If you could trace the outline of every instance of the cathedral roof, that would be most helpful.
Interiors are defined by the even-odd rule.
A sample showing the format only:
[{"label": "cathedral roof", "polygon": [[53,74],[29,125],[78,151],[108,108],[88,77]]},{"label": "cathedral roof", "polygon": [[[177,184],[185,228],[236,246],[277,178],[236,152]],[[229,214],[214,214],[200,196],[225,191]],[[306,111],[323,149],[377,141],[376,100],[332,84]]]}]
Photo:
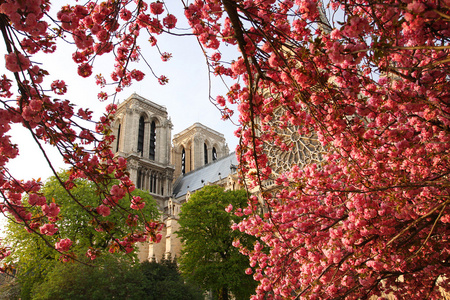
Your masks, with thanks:
[{"label": "cathedral roof", "polygon": [[187,194],[187,192],[193,192],[201,188],[205,185],[209,183],[214,183],[220,180],[225,178],[229,175],[236,172],[236,168],[238,164],[235,151],[232,153],[215,161],[195,170],[185,174],[179,177],[174,184],[173,197],[176,199]]}]

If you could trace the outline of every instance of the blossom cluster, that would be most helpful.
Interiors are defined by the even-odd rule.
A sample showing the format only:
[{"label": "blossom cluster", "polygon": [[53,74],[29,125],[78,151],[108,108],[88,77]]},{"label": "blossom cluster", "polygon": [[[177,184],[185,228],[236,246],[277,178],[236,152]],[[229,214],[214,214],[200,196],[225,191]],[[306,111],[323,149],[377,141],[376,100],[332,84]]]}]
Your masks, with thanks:
[{"label": "blossom cluster", "polygon": [[[79,65],[78,74],[83,77],[89,77],[92,73],[93,57],[114,52],[115,58],[115,68],[111,75],[111,79],[117,83],[116,92],[131,84],[132,80],[141,81],[144,77],[144,73],[136,69],[130,69],[130,63],[139,61],[140,49],[136,42],[142,29],[150,33],[151,46],[157,45],[155,35],[159,35],[166,30],[175,28],[177,20],[175,16],[169,13],[162,17],[165,11],[163,3],[159,1],[150,3],[143,1],[136,2],[136,8],[132,12],[128,7],[132,4],[128,1],[113,1],[109,0],[100,3],[90,2],[86,5],[65,6],[58,12],[57,17],[63,30],[71,33],[78,50],[72,56],[74,61]],[[98,74],[102,86],[107,80]],[[164,80],[160,80],[161,84],[165,84]]]},{"label": "blossom cluster", "polygon": [[[251,200],[247,209],[238,211],[228,206],[227,211],[249,217],[232,228],[254,235],[261,240],[251,250],[236,244],[251,259],[248,271],[259,283],[254,299],[355,299],[371,296],[416,299],[442,299],[440,287],[449,292],[448,267],[449,204],[448,177],[449,164],[450,116],[448,80],[449,62],[449,5],[439,1],[330,1],[327,8],[343,16],[338,26],[329,22],[321,1],[310,0],[288,1],[194,1],[185,11],[193,31],[205,48],[217,51],[221,43],[238,46],[242,54],[230,64],[221,62],[218,52],[210,56],[210,64],[217,76],[227,76],[241,81],[231,86],[227,95],[216,97],[217,105],[227,110],[227,102],[238,105],[240,129],[236,132],[241,141],[238,151],[241,173],[248,189],[259,192],[259,201]],[[289,171],[278,169],[277,159],[293,157],[297,148],[312,154],[313,147],[300,143],[295,136],[308,136],[313,134],[326,152],[320,153],[321,161],[305,166],[303,161],[291,160]],[[268,157],[269,153],[278,153],[276,157]],[[267,188],[269,182],[275,182],[271,189]]]}]

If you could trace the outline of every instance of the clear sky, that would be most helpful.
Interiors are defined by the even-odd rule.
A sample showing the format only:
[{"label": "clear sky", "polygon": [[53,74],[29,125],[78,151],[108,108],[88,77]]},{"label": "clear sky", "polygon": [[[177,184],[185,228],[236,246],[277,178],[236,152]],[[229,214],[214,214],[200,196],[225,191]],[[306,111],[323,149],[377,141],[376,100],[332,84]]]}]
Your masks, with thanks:
[{"label": "clear sky", "polygon": [[[174,125],[172,135],[178,133],[194,123],[199,122],[211,128],[224,134],[229,146],[230,151],[234,151],[238,141],[233,133],[238,128],[229,121],[222,121],[220,113],[216,107],[209,102],[209,89],[208,72],[203,54],[195,38],[191,36],[169,36],[165,35],[158,38],[160,48],[162,52],[170,52],[174,56],[167,62],[162,62],[159,53],[143,39],[142,50],[146,59],[150,64],[157,75],[166,75],[169,79],[169,84],[160,86],[142,60],[137,67],[147,75],[143,81],[134,83],[119,94],[117,99],[121,102],[127,98],[134,92],[154,102],[166,107]],[[57,79],[63,79],[68,84],[68,93],[62,98],[71,100],[76,105],[93,110],[97,117],[101,115],[109,101],[99,102],[96,94],[101,90],[95,83],[94,75],[86,79],[79,77],[76,73],[77,65],[71,60],[71,55],[74,51],[74,46],[61,44],[58,51],[54,54],[40,56],[35,59],[41,63],[41,67],[50,73],[47,83]],[[20,156],[8,165],[9,169],[16,177],[21,179],[40,178],[44,179],[52,175],[42,155],[31,139],[30,134],[19,126],[15,126],[12,135],[12,140],[19,145]],[[108,79],[114,63],[110,56],[97,58],[94,65],[94,74],[102,73]],[[226,93],[226,87],[217,79],[213,82],[211,96],[215,96]],[[64,167],[58,153],[51,149],[46,149],[58,169]],[[5,73],[4,64],[4,55],[1,55],[0,74]],[[229,55],[238,55],[231,47],[227,50]],[[187,28],[186,23],[180,19],[179,26]],[[6,50],[2,47],[0,51],[4,54]]]}]

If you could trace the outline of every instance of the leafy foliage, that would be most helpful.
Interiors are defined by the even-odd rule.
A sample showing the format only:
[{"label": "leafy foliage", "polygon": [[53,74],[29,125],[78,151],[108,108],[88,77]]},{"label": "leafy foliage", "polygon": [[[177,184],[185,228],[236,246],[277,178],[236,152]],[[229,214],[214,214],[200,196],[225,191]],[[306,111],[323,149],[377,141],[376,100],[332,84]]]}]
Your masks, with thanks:
[{"label": "leafy foliage", "polygon": [[254,238],[231,229],[231,225],[242,220],[242,216],[233,215],[224,211],[230,205],[236,208],[247,206],[247,193],[242,190],[225,192],[223,188],[218,186],[206,186],[191,195],[190,199],[182,206],[179,220],[180,228],[177,233],[183,242],[182,254],[180,260],[180,269],[183,275],[192,282],[198,283],[204,290],[211,290],[218,295],[223,295],[224,300],[229,290],[237,299],[248,299],[253,292],[256,285],[251,276],[244,273],[249,264],[248,258],[241,254],[232,244],[239,242],[248,246],[252,245]]},{"label": "leafy foliage", "polygon": [[128,299],[195,300],[204,299],[200,290],[185,283],[178,272],[175,261],[165,260],[159,263],[149,261],[138,264],[133,264],[129,261],[106,255],[98,260],[95,267],[81,264],[66,264],[58,263],[48,275],[45,281],[33,288],[32,295],[32,300],[57,299],[99,299]]},{"label": "leafy foliage", "polygon": [[95,266],[76,263],[64,264],[58,261],[46,276],[44,281],[35,285],[32,290],[30,299],[36,300],[53,299],[87,299],[110,299],[114,298],[123,299],[142,299],[146,297],[143,291],[143,278],[138,266],[133,266],[129,260],[123,260],[107,255],[98,259]]},{"label": "leafy foliage", "polygon": [[160,262],[152,261],[147,261],[140,263],[139,272],[141,272],[145,279],[144,285],[144,291],[147,296],[146,299],[153,300],[163,299],[172,300],[194,300],[198,299],[199,300],[204,299],[202,291],[193,283],[185,283],[178,270],[177,262],[174,260],[168,259],[164,259]]}]

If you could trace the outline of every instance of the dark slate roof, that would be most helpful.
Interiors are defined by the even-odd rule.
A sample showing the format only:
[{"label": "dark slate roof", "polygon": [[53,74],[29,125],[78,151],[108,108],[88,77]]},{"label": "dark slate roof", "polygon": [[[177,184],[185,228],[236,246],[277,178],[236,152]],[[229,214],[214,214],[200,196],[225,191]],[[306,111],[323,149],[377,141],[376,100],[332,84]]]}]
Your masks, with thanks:
[{"label": "dark slate roof", "polygon": [[220,180],[225,178],[232,173],[236,173],[236,168],[238,164],[235,151],[227,156],[221,158],[200,168],[185,174],[179,177],[174,184],[173,197],[176,199],[182,196],[187,194],[188,191],[193,192],[201,188],[205,185],[209,183],[214,183]]}]

